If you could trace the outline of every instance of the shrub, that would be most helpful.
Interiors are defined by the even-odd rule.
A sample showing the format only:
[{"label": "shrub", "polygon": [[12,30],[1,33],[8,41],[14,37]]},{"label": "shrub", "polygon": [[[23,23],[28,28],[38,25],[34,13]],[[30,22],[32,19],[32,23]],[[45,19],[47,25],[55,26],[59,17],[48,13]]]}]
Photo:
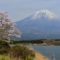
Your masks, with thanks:
[{"label": "shrub", "polygon": [[10,53],[12,58],[12,56],[18,58],[20,57],[22,60],[32,60],[35,56],[35,55],[33,51],[28,49],[27,47],[23,46],[15,46],[11,48],[11,53]]},{"label": "shrub", "polygon": [[5,41],[0,41],[0,54],[4,54],[9,52],[10,48],[9,44]]}]

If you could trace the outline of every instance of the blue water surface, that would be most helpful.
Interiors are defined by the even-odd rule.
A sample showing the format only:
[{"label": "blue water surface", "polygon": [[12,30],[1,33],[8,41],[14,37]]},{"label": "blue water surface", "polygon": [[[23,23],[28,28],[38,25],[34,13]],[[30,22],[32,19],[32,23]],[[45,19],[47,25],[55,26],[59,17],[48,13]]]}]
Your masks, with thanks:
[{"label": "blue water surface", "polygon": [[33,47],[33,49],[41,53],[49,58],[53,59],[52,58],[53,56],[55,59],[56,60],[60,60],[60,46],[46,46],[36,45],[31,46]]}]

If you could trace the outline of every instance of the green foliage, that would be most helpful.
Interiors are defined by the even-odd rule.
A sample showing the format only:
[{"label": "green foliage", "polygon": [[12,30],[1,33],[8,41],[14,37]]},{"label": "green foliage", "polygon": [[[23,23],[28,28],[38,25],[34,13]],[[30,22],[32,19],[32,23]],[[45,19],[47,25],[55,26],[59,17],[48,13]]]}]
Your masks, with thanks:
[{"label": "green foliage", "polygon": [[1,39],[0,44],[0,54],[4,54],[9,52],[10,48],[9,44],[5,41],[2,41]]},{"label": "green foliage", "polygon": [[[8,43],[4,40],[0,40],[0,59],[3,60],[7,60],[11,59],[13,60],[14,59],[18,59],[17,60],[20,58],[22,60],[34,60],[35,54],[34,52],[25,46],[23,45],[9,45],[9,43]],[[7,57],[5,56],[3,55],[7,55]],[[8,56],[9,53],[10,56]],[[12,59],[12,57],[14,58]],[[1,56],[2,55],[4,56]],[[8,57],[9,57],[9,58],[8,59]]]},{"label": "green foliage", "polygon": [[16,41],[18,40],[14,41],[12,39],[11,44],[13,43],[14,44],[18,44],[23,43],[24,44],[25,43],[30,44],[28,43],[35,44],[42,44],[43,42],[43,40],[39,40],[35,39],[37,40],[22,40]]},{"label": "green foliage", "polygon": [[33,60],[35,56],[34,52],[28,48],[24,46],[14,46],[11,50],[11,56],[13,56],[17,58],[21,57],[22,60]]},{"label": "green foliage", "polygon": [[10,57],[5,55],[0,55],[0,60],[10,60]]},{"label": "green foliage", "polygon": [[6,29],[2,28],[0,28],[0,40],[4,40],[8,41],[8,31],[7,33]]},{"label": "green foliage", "polygon": [[0,33],[5,32],[5,29],[0,29]]}]

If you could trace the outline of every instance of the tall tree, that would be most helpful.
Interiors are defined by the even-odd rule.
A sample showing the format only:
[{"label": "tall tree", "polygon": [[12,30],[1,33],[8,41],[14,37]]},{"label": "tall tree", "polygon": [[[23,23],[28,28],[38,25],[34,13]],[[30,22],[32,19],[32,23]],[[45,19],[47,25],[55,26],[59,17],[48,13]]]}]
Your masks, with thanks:
[{"label": "tall tree", "polygon": [[8,13],[0,13],[0,40],[10,40],[10,37],[13,36],[17,37],[21,37],[20,32],[16,27],[16,24],[12,22],[11,23],[11,18],[10,20],[7,14]]}]

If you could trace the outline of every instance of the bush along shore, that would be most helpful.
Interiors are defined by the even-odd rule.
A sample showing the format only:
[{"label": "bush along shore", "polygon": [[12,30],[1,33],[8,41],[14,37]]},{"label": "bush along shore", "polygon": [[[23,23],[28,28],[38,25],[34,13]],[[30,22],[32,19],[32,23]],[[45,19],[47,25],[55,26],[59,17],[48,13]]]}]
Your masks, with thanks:
[{"label": "bush along shore", "polygon": [[35,51],[28,47],[23,44],[18,45],[14,44],[16,45],[11,45],[5,41],[0,41],[0,60],[46,60],[48,59],[41,54]]},{"label": "bush along shore", "polygon": [[16,45],[10,46],[7,42],[3,41],[0,41],[0,60],[34,60],[35,56],[35,55],[34,51],[27,48],[26,46],[22,45]]}]

